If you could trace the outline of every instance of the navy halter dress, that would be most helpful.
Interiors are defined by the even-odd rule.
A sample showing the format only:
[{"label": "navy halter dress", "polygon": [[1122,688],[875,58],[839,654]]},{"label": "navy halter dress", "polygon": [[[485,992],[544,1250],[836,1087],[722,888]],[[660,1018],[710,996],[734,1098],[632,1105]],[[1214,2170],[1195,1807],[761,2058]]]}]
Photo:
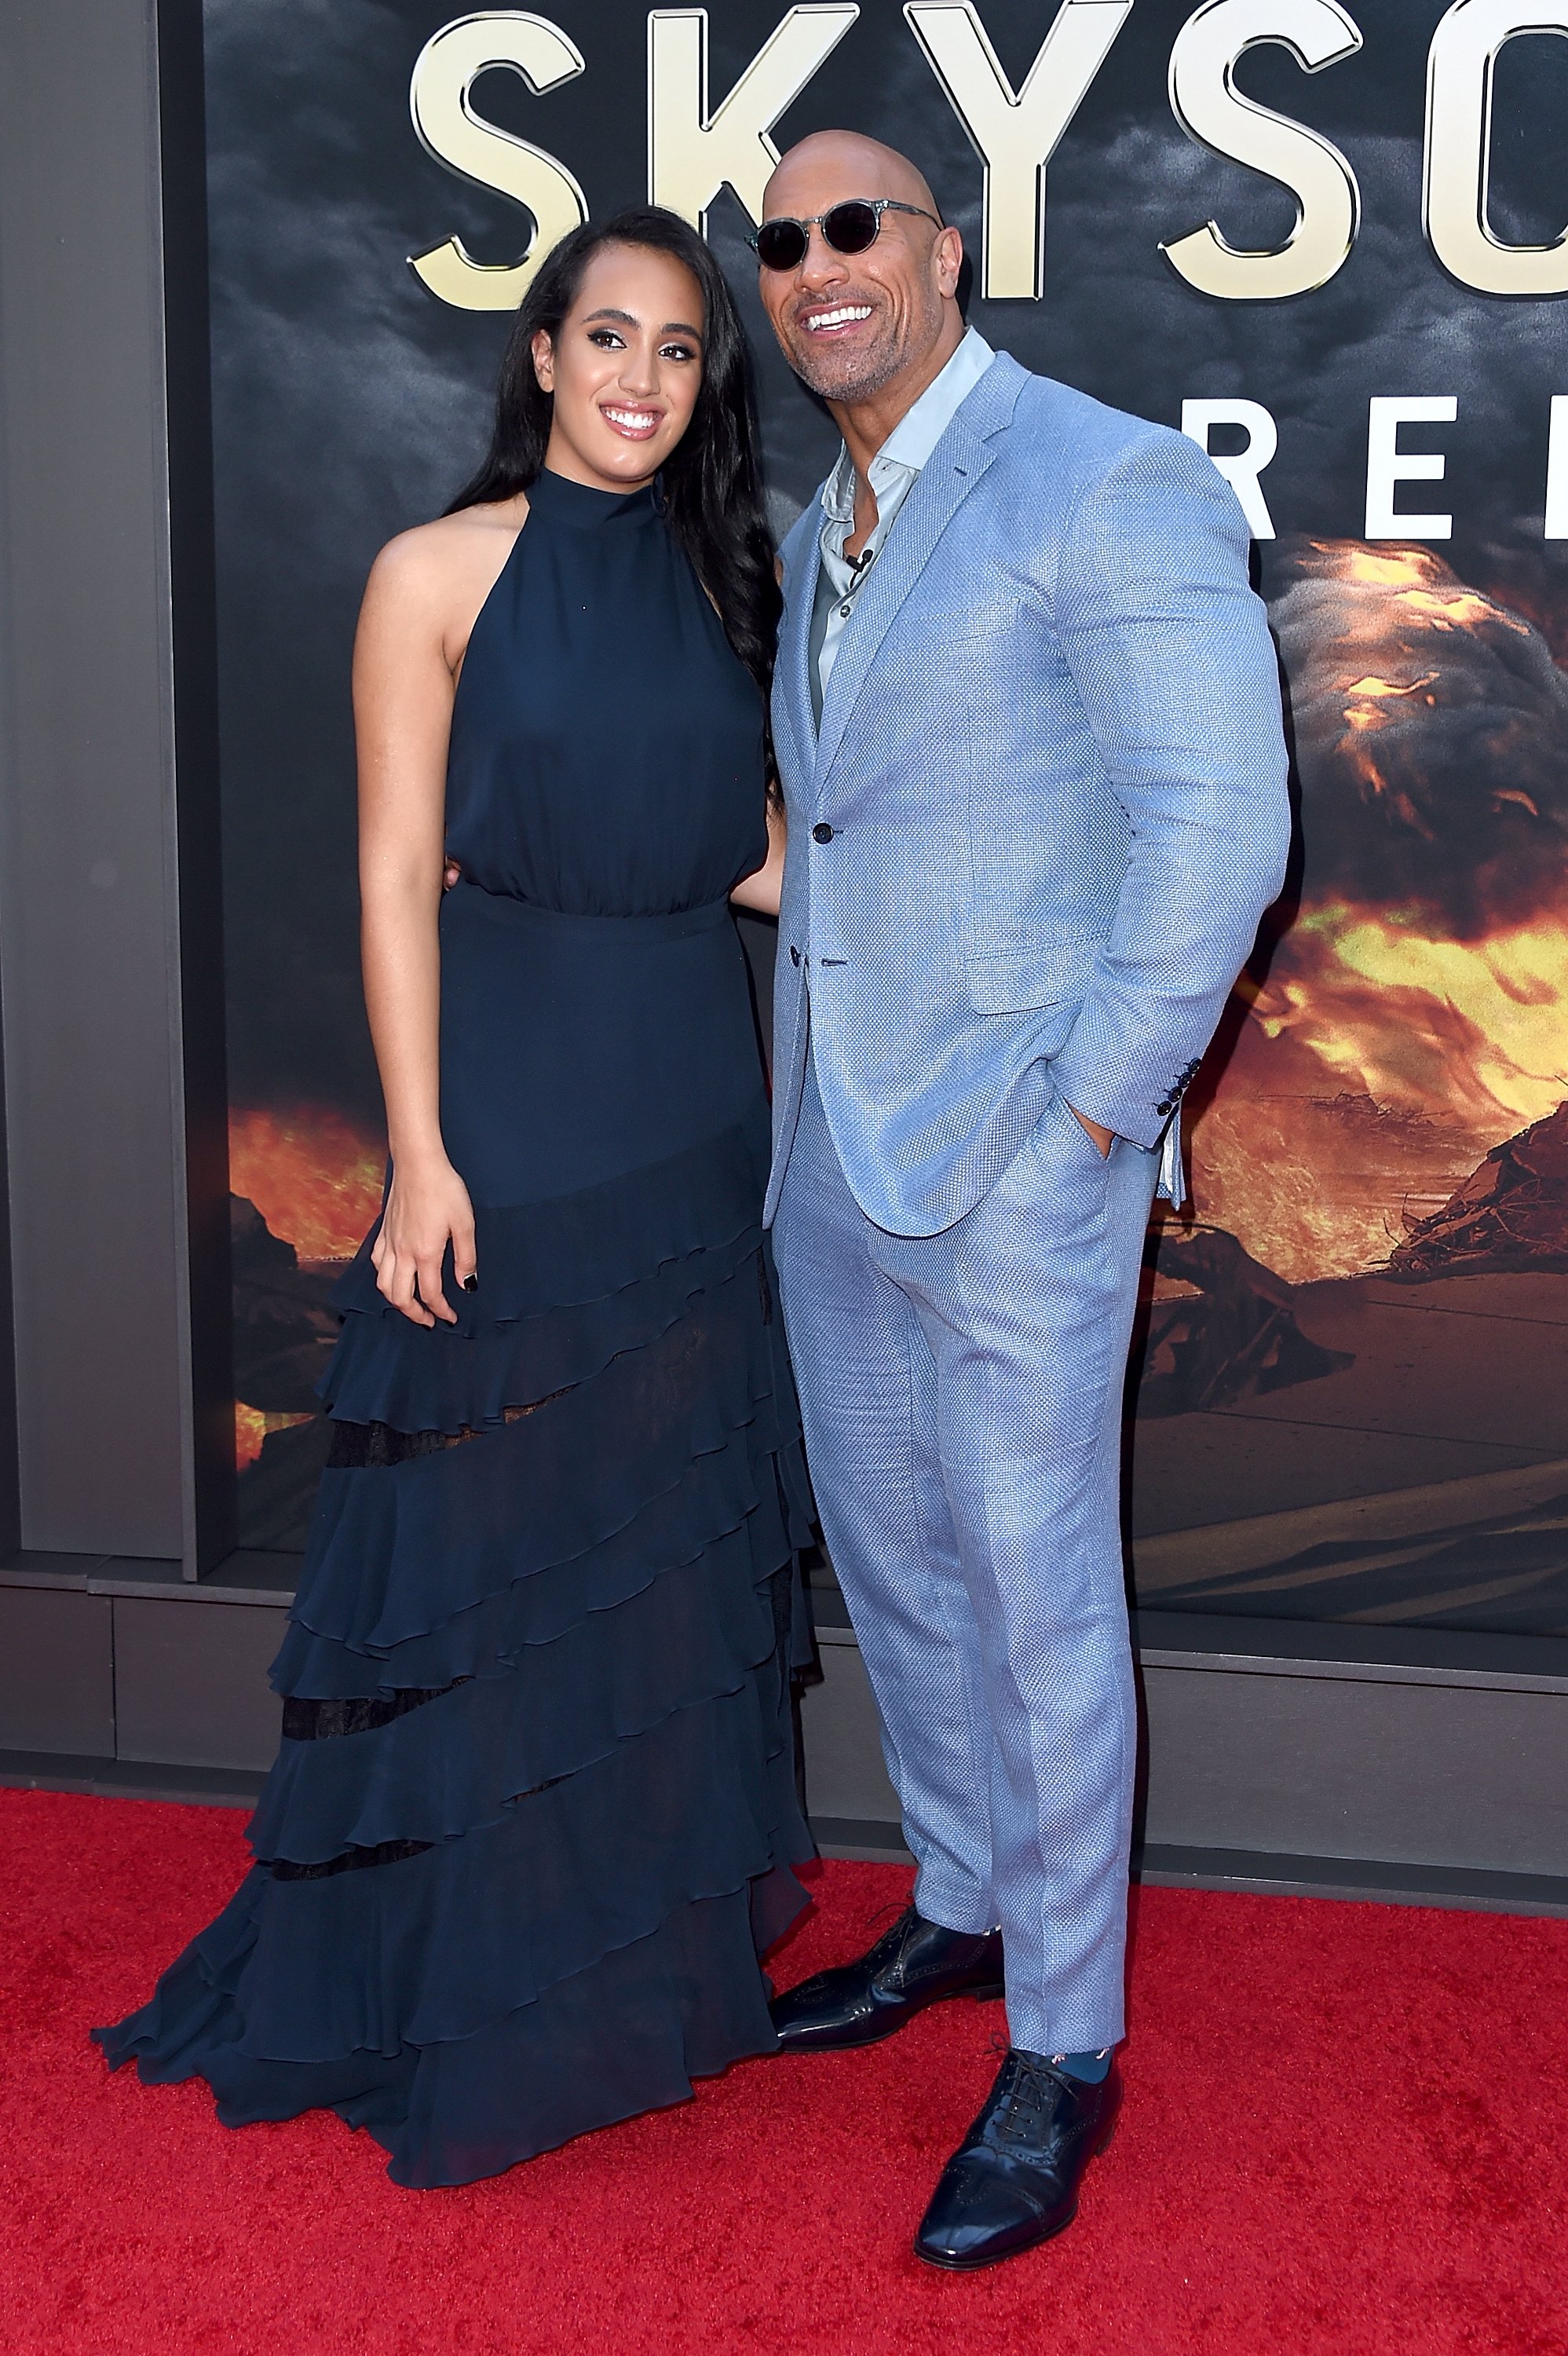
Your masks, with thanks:
[{"label": "navy halter dress", "polygon": [[283,1701],[283,1743],[249,1832],[256,1861],[230,1904],[167,1971],[147,2007],[100,2037],[113,2065],[133,2058],[149,2082],[206,2077],[231,2126],[330,2105],[386,2145],[394,2179],[417,2188],[470,2181],[598,2126],[688,2096],[692,2078],[774,2048],[757,1957],[804,1902],[790,1865],[812,1853],[795,1799],[788,1688],[797,1549],[810,1538],[795,1408],[760,1222],[768,1121],[744,960],[726,894],[764,855],[762,701],[648,491],[611,496],[549,473],[471,637],[453,713],[447,841],[464,874],[441,908],[443,1140],[475,1207],[477,1290],[446,1290],[460,1324],[421,1330],[382,1301],[365,1246],[339,1289],[345,1327],[324,1390],[336,1430],[287,1636],[272,1675]]}]

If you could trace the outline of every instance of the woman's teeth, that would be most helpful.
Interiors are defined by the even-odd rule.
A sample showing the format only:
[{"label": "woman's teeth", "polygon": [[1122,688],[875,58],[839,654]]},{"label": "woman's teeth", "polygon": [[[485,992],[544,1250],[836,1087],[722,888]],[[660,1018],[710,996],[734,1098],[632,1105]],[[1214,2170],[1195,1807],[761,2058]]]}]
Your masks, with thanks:
[{"label": "woman's teeth", "polygon": [[869,318],[871,305],[845,305],[811,316],[806,322],[808,331],[815,334],[831,330]]},{"label": "woman's teeth", "polygon": [[660,422],[659,413],[611,407],[606,405],[602,412],[607,420],[623,431],[636,433],[648,433],[654,431]]}]

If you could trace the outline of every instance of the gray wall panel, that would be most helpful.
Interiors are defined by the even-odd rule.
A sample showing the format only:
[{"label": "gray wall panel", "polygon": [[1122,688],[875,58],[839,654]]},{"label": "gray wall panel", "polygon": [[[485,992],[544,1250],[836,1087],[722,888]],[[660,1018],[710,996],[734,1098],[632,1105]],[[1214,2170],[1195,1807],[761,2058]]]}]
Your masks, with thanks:
[{"label": "gray wall panel", "polygon": [[[1397,1869],[1451,1876],[1477,1876],[1442,1902],[1508,1904],[1481,1885],[1531,1875],[1562,1888],[1568,1879],[1568,1692],[1546,1680],[1505,1685],[1503,1670],[1341,1663],[1317,1675],[1301,1659],[1241,1661],[1225,1653],[1180,1666],[1145,1660],[1144,1803],[1136,1835],[1157,1878],[1169,1878],[1169,1859],[1187,1858],[1181,1878],[1210,1879],[1224,1858],[1244,1858],[1250,1887],[1278,1858],[1299,1888],[1306,1860],[1386,1866],[1407,1895],[1427,1884],[1398,1882]],[[280,1711],[265,1676],[283,1630],[288,1583],[222,1601],[210,1586],[181,1590],[171,1564],[162,1593],[134,1567],[87,1560],[28,1584],[39,1558],[20,1558],[0,1575],[0,1753],[119,1760],[221,1773],[265,1770],[275,1755]],[[801,1710],[807,1804],[833,1853],[892,1854],[898,1849],[896,1801],[881,1757],[877,1713],[859,1652],[845,1630],[820,1631],[823,1683],[804,1693]],[[1352,1870],[1340,1895],[1373,1887]],[[253,1586],[266,1563],[251,1558],[244,1578]]]},{"label": "gray wall panel", "polygon": [[1562,1695],[1296,1676],[1147,1668],[1142,1678],[1147,1716],[1148,1794],[1145,1837],[1152,1843],[1447,1865],[1562,1876],[1568,1873],[1568,1702]]},{"label": "gray wall panel", "polygon": [[114,1751],[114,1687],[110,1599],[79,1591],[0,1586],[0,1749],[112,1758]]},{"label": "gray wall panel", "polygon": [[190,1555],[189,1402],[164,359],[154,11],[148,0],[10,0],[0,15],[0,465],[6,530],[0,668],[5,676],[0,919],[23,1546],[165,1557]]},{"label": "gray wall panel", "polygon": [[283,1638],[283,1614],[272,1608],[118,1598],[113,1601],[117,1713],[117,1755],[122,1759],[228,1768],[264,1768],[272,1764],[279,1739],[280,1703],[267,1685],[266,1671]]},{"label": "gray wall panel", "polygon": [[[1168,1847],[1259,1852],[1568,1876],[1568,1696],[1443,1683],[1401,1683],[1275,1673],[1264,1667],[1218,1670],[1145,1666],[1141,1677],[1146,1716],[1140,1788],[1146,1798],[1138,1838]],[[802,1697],[807,1803],[813,1816],[873,1822],[897,1819],[897,1803],[881,1758],[876,1705],[853,1643],[822,1642],[823,1683]]]},{"label": "gray wall panel", "polygon": [[882,1757],[879,1715],[859,1650],[852,1643],[820,1642],[823,1684],[806,1688],[801,1697],[801,1721],[807,1809],[812,1817],[898,1822],[899,1806]]}]

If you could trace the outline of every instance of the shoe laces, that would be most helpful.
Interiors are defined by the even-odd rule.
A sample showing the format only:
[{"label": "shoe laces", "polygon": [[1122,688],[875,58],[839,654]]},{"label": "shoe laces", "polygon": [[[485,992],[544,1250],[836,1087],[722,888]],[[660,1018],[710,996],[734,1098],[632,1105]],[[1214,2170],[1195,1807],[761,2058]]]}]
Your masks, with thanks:
[{"label": "shoe laces", "polygon": [[1025,2057],[1018,2049],[1008,2049],[998,2092],[1000,2099],[990,2124],[998,2141],[1016,2142],[1038,2148],[1058,2096],[1067,2081],[1048,2063]]},{"label": "shoe laces", "polygon": [[880,1922],[883,1926],[873,1940],[868,1953],[880,1958],[882,1965],[901,1961],[907,1940],[919,1922],[918,1912],[912,1904],[907,1904],[901,1909],[894,1909],[886,1905],[873,1911],[867,1918],[866,1928],[872,1931]]}]

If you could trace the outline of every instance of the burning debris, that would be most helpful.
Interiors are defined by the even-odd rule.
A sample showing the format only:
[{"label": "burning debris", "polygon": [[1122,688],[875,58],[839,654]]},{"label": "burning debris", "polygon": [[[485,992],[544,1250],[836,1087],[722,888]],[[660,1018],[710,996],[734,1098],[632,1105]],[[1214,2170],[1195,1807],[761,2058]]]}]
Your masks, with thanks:
[{"label": "burning debris", "polygon": [[1419,1223],[1392,1258],[1388,1274],[1410,1281],[1465,1274],[1568,1272],[1568,1101],[1549,1116],[1493,1150],[1441,1210]]}]

